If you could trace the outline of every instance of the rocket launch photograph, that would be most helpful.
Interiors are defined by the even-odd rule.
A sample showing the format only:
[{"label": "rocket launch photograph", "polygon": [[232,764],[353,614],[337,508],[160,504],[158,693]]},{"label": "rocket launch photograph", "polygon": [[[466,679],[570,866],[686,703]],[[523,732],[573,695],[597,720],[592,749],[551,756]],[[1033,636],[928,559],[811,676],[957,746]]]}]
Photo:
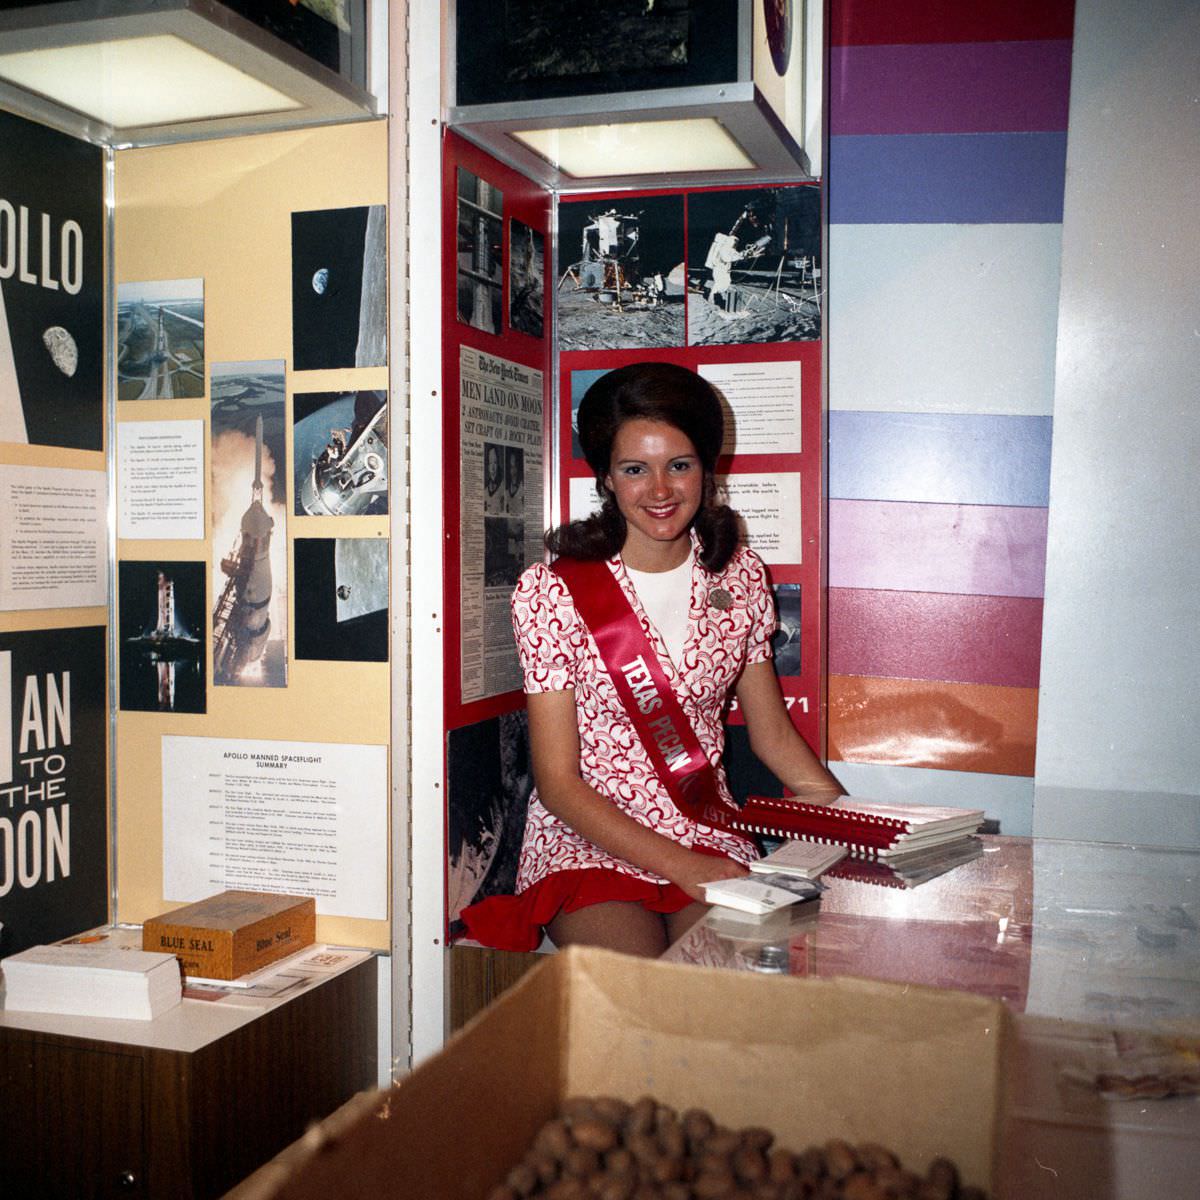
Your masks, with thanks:
[{"label": "rocket launch photograph", "polygon": [[212,593],[213,599],[213,683],[218,686],[282,687],[287,686],[287,577],[285,409],[285,369],[283,360],[213,364],[211,371],[211,488],[213,535]]},{"label": "rocket launch photograph", "polygon": [[124,561],[118,565],[120,709],[128,711],[200,713],[206,712],[204,628],[205,598],[204,562],[156,561]]}]

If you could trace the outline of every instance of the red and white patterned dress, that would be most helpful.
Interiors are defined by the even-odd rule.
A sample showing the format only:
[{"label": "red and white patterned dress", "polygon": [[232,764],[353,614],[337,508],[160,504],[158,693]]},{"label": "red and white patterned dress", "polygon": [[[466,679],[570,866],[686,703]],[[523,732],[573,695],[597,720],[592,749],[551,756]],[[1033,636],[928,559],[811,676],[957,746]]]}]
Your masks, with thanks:
[{"label": "red and white patterned dress", "polygon": [[[679,812],[659,780],[600,657],[596,643],[575,610],[571,596],[557,574],[540,563],[523,573],[512,599],[512,613],[527,693],[574,689],[580,741],[580,770],[583,780],[633,818],[689,848],[703,847],[748,863],[758,856],[753,846],[740,836],[694,823]],[[641,622],[644,631],[715,772],[720,796],[728,802],[729,791],[721,761],[724,748],[723,717],[727,696],[744,666],[771,658],[770,638],[777,628],[773,600],[762,563],[752,551],[739,549],[721,573],[709,573],[695,560],[692,568],[689,625],[680,669],[672,661],[659,634],[644,613],[619,556],[607,563]],[[602,866],[651,882],[666,882],[599,849],[546,810],[535,791],[530,803],[517,881],[519,893],[552,872]],[[710,594],[720,587],[733,598],[724,611],[710,604]]]},{"label": "red and white patterned dress", "polygon": [[[584,781],[630,816],[687,847],[748,863],[758,857],[757,847],[744,837],[692,822],[678,811],[656,774],[604,665],[594,640],[577,613],[565,584],[548,566],[539,563],[522,574],[512,598],[512,615],[527,693],[574,689],[580,744],[580,772]],[[693,560],[688,629],[680,668],[671,660],[661,636],[646,616],[619,556],[607,561],[660,660],[664,672],[713,767],[721,798],[731,799],[721,759],[724,747],[723,719],[727,698],[744,666],[771,659],[770,640],[777,628],[774,603],[762,561],[751,551],[740,547],[722,572],[711,573]],[[543,806],[534,789],[529,806],[514,896],[493,896],[462,911],[469,937],[500,949],[532,950],[541,942],[541,929],[556,913],[611,899],[634,900],[652,911],[672,912],[691,902],[678,886],[609,854],[582,837]],[[723,610],[709,603],[716,589],[727,591],[733,603]]]}]

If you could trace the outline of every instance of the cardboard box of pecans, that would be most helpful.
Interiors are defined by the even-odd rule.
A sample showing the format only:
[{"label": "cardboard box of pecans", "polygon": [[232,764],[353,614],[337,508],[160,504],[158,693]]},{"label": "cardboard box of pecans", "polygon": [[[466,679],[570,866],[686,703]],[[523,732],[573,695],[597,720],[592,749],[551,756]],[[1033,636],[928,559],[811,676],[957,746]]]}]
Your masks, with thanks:
[{"label": "cardboard box of pecans", "polygon": [[288,1177],[262,1194],[284,1200],[433,1195],[445,1200],[482,1200],[507,1176],[566,1097],[605,1095],[632,1102],[647,1094],[680,1111],[701,1107],[728,1128],[764,1127],[774,1132],[777,1144],[796,1151],[834,1139],[884,1145],[920,1174],[940,1156],[955,1161],[964,1183],[995,1193],[1001,1121],[1001,1066],[1009,1031],[1009,1014],[999,1002],[956,992],[854,979],[813,980],[766,976],[642,960],[597,950],[571,949],[548,958],[390,1091],[380,1092],[354,1123],[310,1140],[320,1149],[297,1160]]}]

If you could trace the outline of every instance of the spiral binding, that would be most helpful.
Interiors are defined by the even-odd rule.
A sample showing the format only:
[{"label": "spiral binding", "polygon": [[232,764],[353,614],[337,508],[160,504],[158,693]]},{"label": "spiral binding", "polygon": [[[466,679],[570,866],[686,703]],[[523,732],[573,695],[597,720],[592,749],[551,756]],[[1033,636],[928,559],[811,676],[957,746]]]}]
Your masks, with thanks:
[{"label": "spiral binding", "polygon": [[[742,811],[729,819],[728,826],[736,831],[783,839],[798,837],[820,844],[844,845],[854,857],[875,859],[879,851],[891,848],[896,843],[897,835],[908,831],[908,824],[900,820],[863,814],[795,801],[751,796]],[[804,818],[793,822],[772,819],[772,814],[778,814],[779,818],[791,817]]]},{"label": "spiral binding", "polygon": [[850,841],[845,838],[841,838],[781,827],[772,827],[757,822],[740,820],[735,818],[729,822],[729,828],[739,832],[786,840],[797,838],[810,842],[823,845],[836,845],[845,847],[851,857],[879,861],[879,850],[891,848],[891,841],[879,847]]},{"label": "spiral binding", "polygon": [[780,800],[775,798],[754,795],[747,797],[747,807],[773,809],[782,812],[801,812],[824,819],[829,818],[860,825],[865,824],[886,828],[898,832],[909,832],[909,823],[901,819],[865,813],[851,809],[834,807],[827,805],[816,805],[793,799]]}]

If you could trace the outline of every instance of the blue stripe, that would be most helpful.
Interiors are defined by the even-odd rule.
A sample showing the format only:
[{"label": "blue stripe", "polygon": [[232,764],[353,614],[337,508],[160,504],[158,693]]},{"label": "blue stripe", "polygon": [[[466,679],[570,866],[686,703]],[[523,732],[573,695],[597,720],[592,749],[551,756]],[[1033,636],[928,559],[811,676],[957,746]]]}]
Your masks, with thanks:
[{"label": "blue stripe", "polygon": [[1029,133],[878,135],[831,136],[828,171],[831,223],[1056,223],[1062,220],[1066,146],[1066,132]]},{"label": "blue stripe", "polygon": [[1047,416],[1024,416],[832,411],[829,415],[829,466],[830,498],[840,500],[877,500],[1041,507],[1048,505],[1052,420]]}]

